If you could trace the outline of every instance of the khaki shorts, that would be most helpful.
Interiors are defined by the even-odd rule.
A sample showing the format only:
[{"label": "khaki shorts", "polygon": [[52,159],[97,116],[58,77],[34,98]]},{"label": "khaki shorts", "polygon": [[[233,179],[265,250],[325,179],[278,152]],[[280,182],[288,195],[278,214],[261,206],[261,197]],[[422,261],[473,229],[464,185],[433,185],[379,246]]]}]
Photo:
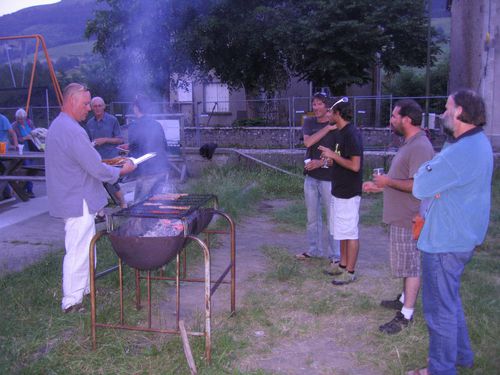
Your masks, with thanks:
[{"label": "khaki shorts", "polygon": [[390,225],[389,243],[391,272],[394,277],[420,277],[421,269],[420,251],[417,248],[416,241],[412,239],[412,229]]}]

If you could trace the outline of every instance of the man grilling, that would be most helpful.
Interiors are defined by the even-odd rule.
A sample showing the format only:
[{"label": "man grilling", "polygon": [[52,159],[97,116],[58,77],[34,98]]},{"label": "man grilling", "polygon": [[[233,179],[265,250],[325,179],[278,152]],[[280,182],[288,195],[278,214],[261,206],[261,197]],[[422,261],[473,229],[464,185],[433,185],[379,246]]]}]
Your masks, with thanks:
[{"label": "man grilling", "polygon": [[84,311],[82,304],[83,297],[90,292],[89,263],[89,248],[91,240],[95,233],[94,217],[97,212],[107,204],[107,195],[102,183],[115,183],[120,176],[132,172],[136,167],[129,161],[120,169],[102,164],[100,155],[93,146],[87,134],[79,122],[85,120],[90,109],[91,96],[89,90],[80,83],[71,83],[63,90],[63,104],[61,113],[52,122],[47,133],[45,159],[47,191],[50,215],[65,219],[65,254],[63,262],[63,288],[62,308],[65,313]]}]

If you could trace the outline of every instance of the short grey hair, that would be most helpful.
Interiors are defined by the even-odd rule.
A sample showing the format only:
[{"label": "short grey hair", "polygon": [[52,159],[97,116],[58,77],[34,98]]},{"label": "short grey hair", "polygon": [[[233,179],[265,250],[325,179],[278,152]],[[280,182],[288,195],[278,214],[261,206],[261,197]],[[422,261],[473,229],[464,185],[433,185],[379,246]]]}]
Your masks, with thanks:
[{"label": "short grey hair", "polygon": [[23,119],[27,118],[27,114],[25,110],[21,108],[20,108],[16,111],[15,116],[16,120],[19,119]]},{"label": "short grey hair", "polygon": [[84,85],[80,83],[70,83],[64,88],[63,93],[63,100],[65,101],[67,100],[78,92],[84,92],[89,91],[87,87]]},{"label": "short grey hair", "polygon": [[105,107],[105,101],[100,97],[96,96],[91,99],[91,106],[92,106],[96,103],[102,103]]}]

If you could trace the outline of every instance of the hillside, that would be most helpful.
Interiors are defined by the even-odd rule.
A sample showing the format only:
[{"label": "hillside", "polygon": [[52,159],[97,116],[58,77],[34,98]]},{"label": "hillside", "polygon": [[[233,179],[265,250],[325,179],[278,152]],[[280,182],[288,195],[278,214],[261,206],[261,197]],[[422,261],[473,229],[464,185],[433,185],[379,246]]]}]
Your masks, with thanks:
[{"label": "hillside", "polygon": [[[88,19],[92,18],[94,9],[96,8],[96,0],[63,0],[59,3],[37,6],[24,9],[17,12],[0,17],[0,36],[6,36],[40,34],[44,36],[48,48],[64,45],[71,43],[78,43],[86,41],[84,34],[85,26]],[[0,62],[5,61],[5,53],[0,53]]]}]

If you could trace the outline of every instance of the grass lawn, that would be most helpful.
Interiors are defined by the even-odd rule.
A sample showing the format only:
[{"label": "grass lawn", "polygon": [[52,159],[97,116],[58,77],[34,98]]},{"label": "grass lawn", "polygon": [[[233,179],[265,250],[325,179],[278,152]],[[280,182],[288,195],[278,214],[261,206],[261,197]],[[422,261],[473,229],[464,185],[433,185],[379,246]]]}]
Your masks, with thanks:
[{"label": "grass lawn", "polygon": [[[98,330],[98,347],[96,351],[91,350],[89,314],[62,314],[60,310],[61,262],[63,249],[24,271],[0,278],[0,374],[189,374],[179,337],[168,335],[157,335],[125,331]],[[237,315],[231,319],[216,319],[217,325],[213,332],[212,366],[207,366],[203,360],[204,342],[201,338],[189,338],[200,374],[266,374],[261,370],[242,372],[233,369],[240,353],[252,352],[256,355],[272,348],[273,344],[284,338],[301,334],[303,330],[315,328],[296,326],[294,319],[295,314],[311,314],[334,325],[337,313],[350,314],[361,319],[368,317],[378,303],[362,291],[341,293],[340,297],[347,302],[340,307],[329,295],[319,294],[322,277],[318,268],[316,272],[306,272],[289,254],[286,250],[269,246],[261,249],[270,266],[268,271],[255,279],[256,284],[266,283],[266,290],[262,293],[248,293],[237,308]],[[496,374],[500,363],[500,346],[497,339],[500,335],[500,210],[500,173],[495,174],[490,225],[486,241],[478,250],[463,276],[462,293],[473,347],[476,353],[476,364],[474,370],[461,370],[460,374]],[[302,201],[302,179],[258,169],[248,170],[221,168],[212,170],[185,190],[198,193],[209,192],[218,195],[221,208],[238,220],[254,213],[259,202],[264,199],[285,199],[293,201],[289,206],[273,213],[274,219],[281,223],[283,230],[305,230],[305,211]],[[427,334],[424,322],[419,322],[408,337],[392,338],[379,334],[366,335],[365,345],[369,350],[355,358],[362,363],[378,363],[391,374],[401,374],[401,368],[425,364],[427,345]],[[98,280],[99,316],[104,320],[115,321],[117,313],[114,308],[118,295],[116,278],[113,274]],[[382,205],[381,197],[366,197],[369,202],[361,220],[364,225],[379,225]],[[99,269],[117,262],[108,241],[98,243]],[[248,333],[258,327],[265,327],[270,333],[263,347],[257,347]],[[127,299],[125,309],[129,323],[144,322],[146,311],[135,312],[131,299]],[[133,294],[134,284],[131,270],[125,270],[125,290]],[[162,288],[155,286],[153,300],[157,300]],[[285,290],[293,290],[289,298],[283,298]]]}]

